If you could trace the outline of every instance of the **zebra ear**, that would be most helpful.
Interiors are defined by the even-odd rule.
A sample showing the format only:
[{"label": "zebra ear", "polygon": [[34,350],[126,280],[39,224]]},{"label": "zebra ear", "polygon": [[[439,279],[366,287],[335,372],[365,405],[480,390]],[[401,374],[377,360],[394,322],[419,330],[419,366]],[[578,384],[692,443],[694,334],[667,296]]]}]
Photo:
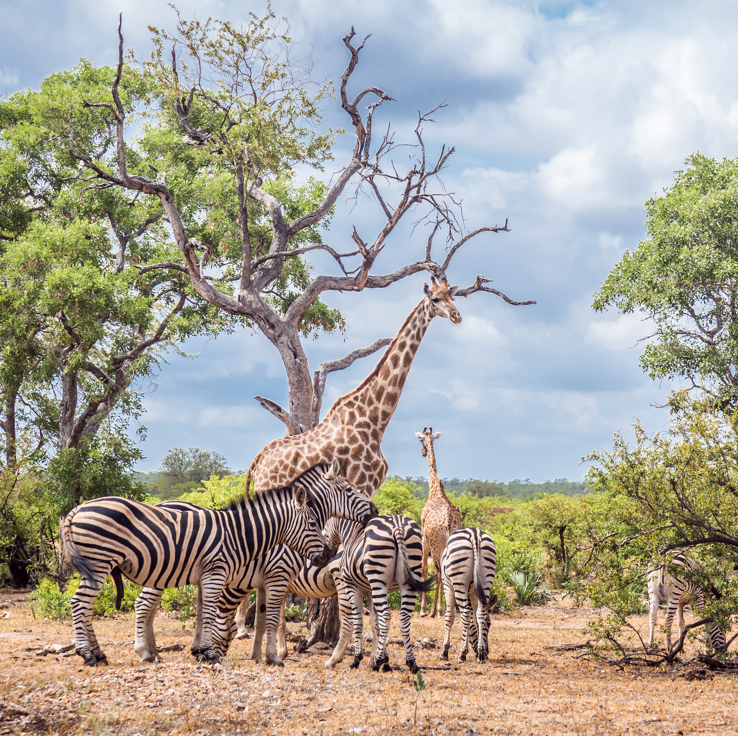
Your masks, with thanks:
[{"label": "zebra ear", "polygon": [[339,477],[340,473],[340,462],[336,457],[332,462],[331,466],[325,474],[324,478],[329,481],[334,481]]},{"label": "zebra ear", "polygon": [[441,432],[437,432],[432,435],[432,437],[435,441],[437,439],[441,436]]},{"label": "zebra ear", "polygon": [[295,497],[294,495],[295,504],[298,510],[303,510],[307,506],[308,498],[307,490],[301,485],[295,484]]}]

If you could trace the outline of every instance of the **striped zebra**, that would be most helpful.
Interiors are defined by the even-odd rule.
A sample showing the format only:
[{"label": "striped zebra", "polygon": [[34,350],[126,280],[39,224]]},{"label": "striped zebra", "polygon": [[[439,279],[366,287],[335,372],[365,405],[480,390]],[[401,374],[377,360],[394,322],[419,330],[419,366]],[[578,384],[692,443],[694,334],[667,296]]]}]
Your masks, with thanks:
[{"label": "striped zebra", "polygon": [[242,601],[247,603],[251,589],[257,589],[255,629],[250,658],[259,661],[261,656],[264,633],[267,637],[264,663],[281,666],[287,654],[285,605],[287,593],[292,593],[308,598],[327,598],[336,593],[336,586],[333,579],[334,565],[340,564],[336,558],[320,569],[305,560],[292,550],[284,546],[278,546],[254,563],[252,576],[244,576],[238,587],[228,587],[223,590],[218,608],[218,618],[213,629],[213,649],[222,656],[227,650],[239,627],[235,610],[240,613]]},{"label": "striped zebra", "polygon": [[194,506],[186,510],[149,505],[123,498],[109,497],[85,502],[71,511],[63,522],[62,531],[65,553],[81,574],[80,586],[71,600],[76,651],[88,666],[107,661],[97,641],[92,624],[93,604],[106,577],[112,573],[118,584],[121,573],[139,585],[158,589],[200,583],[203,590],[203,651],[207,661],[216,661],[211,642],[211,631],[221,590],[234,579],[249,561],[280,543],[288,545],[318,565],[325,565],[329,555],[306,488],[294,483],[292,487],[264,493],[252,500],[245,500],[225,510],[212,510]]},{"label": "striped zebra", "polygon": [[[320,566],[305,565],[304,558],[284,545],[277,545],[263,556],[249,561],[227,585],[229,593],[220,599],[217,622],[212,623],[218,630],[217,653],[224,654],[234,634],[230,630],[232,623],[232,601],[246,599],[252,588],[262,588],[262,597],[278,601],[282,595],[282,602],[273,605],[262,600],[259,607],[266,606],[269,612],[266,623],[262,614],[257,623],[258,644],[255,638],[251,656],[259,660],[264,629],[268,632],[266,662],[278,665],[282,663],[274,641],[284,615],[284,599],[291,584],[302,575],[304,586],[312,587],[312,592],[320,592],[315,582],[324,578]],[[312,509],[321,530],[331,517],[353,520],[362,526],[378,513],[375,504],[339,475],[339,463],[335,460],[332,465],[316,465],[294,481],[309,489]],[[153,621],[163,590],[145,587],[136,602],[136,650],[146,661],[156,657]],[[191,652],[196,656],[203,655],[203,638],[201,590],[198,590],[197,622]],[[192,505],[178,501],[161,502],[158,507],[186,510]],[[212,639],[214,645],[216,636],[213,628]],[[282,652],[287,648],[283,641]],[[284,641],[284,626],[281,636]],[[222,605],[227,608],[221,613]]]},{"label": "striped zebra", "polygon": [[446,597],[445,636],[441,659],[447,660],[454,617],[454,609],[458,604],[463,628],[462,644],[458,659],[466,661],[470,641],[479,662],[485,662],[488,656],[488,635],[490,623],[489,609],[496,604],[497,597],[488,595],[494,581],[496,570],[496,550],[492,538],[483,531],[473,528],[466,528],[452,532],[442,556],[440,568]]},{"label": "striped zebra", "polygon": [[[649,622],[650,626],[648,646],[653,646],[654,634],[660,604],[666,603],[666,650],[671,651],[671,629],[675,613],[678,613],[678,628],[680,638],[684,630],[685,624],[683,612],[685,605],[690,605],[696,611],[704,612],[704,596],[702,588],[681,577],[673,576],[667,572],[665,564],[648,572],[647,580],[649,601]],[[710,629],[710,638],[715,651],[723,651],[726,646],[726,638],[721,628],[714,624]],[[701,566],[697,562],[680,551],[672,553],[672,563],[693,571]]]},{"label": "striped zebra", "polygon": [[363,593],[368,595],[374,636],[372,669],[390,671],[386,646],[390,620],[387,592],[400,589],[401,599],[399,622],[405,648],[406,664],[414,674],[418,671],[410,636],[411,615],[415,607],[417,593],[432,589],[434,578],[423,581],[419,578],[422,567],[422,535],[419,527],[411,518],[395,515],[382,515],[371,520],[364,529],[345,521],[331,520],[326,531],[329,544],[335,548],[342,542],[344,551],[340,558],[340,574],[334,576],[339,598],[341,629],[339,641],[331,657],[323,666],[331,667],[341,661],[350,638],[351,621],[353,621],[354,657],[350,667],[357,668],[363,656]]}]

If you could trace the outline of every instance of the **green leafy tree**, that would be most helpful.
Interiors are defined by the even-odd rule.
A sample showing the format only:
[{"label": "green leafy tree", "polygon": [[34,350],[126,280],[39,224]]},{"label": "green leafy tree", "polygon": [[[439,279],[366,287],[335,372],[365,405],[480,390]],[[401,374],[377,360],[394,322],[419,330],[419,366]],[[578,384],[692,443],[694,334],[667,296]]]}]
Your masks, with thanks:
[{"label": "green leafy tree", "polygon": [[230,471],[227,466],[227,460],[221,453],[202,450],[198,448],[183,448],[175,447],[168,451],[167,455],[163,458],[157,481],[152,486],[153,493],[162,500],[178,496],[188,491],[193,491],[204,481],[212,476],[223,476],[230,475]]},{"label": "green leafy tree", "polygon": [[381,514],[393,514],[406,516],[413,519],[416,523],[420,525],[420,517],[424,504],[420,497],[421,490],[418,485],[410,481],[401,479],[397,477],[390,477],[384,481],[374,496],[373,500]]},{"label": "green leafy tree", "polygon": [[681,549],[702,563],[696,571],[677,570],[680,576],[691,580],[706,591],[705,601],[708,615],[727,631],[731,626],[730,617],[738,607],[738,580],[733,573],[738,557],[738,538],[735,527],[738,501],[738,421],[735,415],[716,409],[713,399],[690,399],[683,390],[671,397],[672,425],[667,433],[649,437],[638,423],[635,427],[635,442],[632,447],[620,435],[616,435],[613,450],[593,453],[587,459],[593,463],[588,475],[589,481],[596,491],[593,506],[587,520],[591,542],[592,583],[589,591],[595,606],[608,606],[613,615],[611,621],[600,624],[607,636],[620,627],[628,613],[640,608],[636,599],[642,598],[647,570],[670,561],[665,552]]},{"label": "green leafy tree", "polygon": [[601,311],[613,305],[623,313],[642,313],[653,320],[655,328],[641,358],[641,366],[653,378],[684,376],[697,385],[717,393],[734,405],[738,395],[738,225],[735,214],[738,203],[738,160],[726,158],[720,161],[696,153],[686,160],[686,170],[676,172],[674,183],[659,196],[646,202],[648,238],[640,242],[636,250],[626,252],[595,295],[594,308]]}]

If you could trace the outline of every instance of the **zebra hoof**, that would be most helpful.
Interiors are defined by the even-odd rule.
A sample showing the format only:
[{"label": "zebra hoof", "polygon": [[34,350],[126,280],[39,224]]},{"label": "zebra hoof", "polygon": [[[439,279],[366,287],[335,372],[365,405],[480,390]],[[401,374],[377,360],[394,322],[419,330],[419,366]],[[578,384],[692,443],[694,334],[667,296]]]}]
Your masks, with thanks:
[{"label": "zebra hoof", "polygon": [[84,660],[84,665],[86,666],[93,667],[97,666],[98,662],[94,654],[90,653],[82,655]]},{"label": "zebra hoof", "polygon": [[200,656],[200,661],[204,661],[209,664],[216,664],[220,662],[220,657],[212,650],[203,650]]},{"label": "zebra hoof", "polygon": [[248,632],[244,631],[245,632],[240,632],[236,634],[235,638],[236,640],[247,639],[251,638]]},{"label": "zebra hoof", "polygon": [[265,657],[262,661],[262,664],[269,666],[285,667],[285,664],[281,659],[277,657],[273,659],[269,659]]},{"label": "zebra hoof", "polygon": [[445,647],[440,656],[440,659],[446,661],[449,659],[448,654],[448,649],[449,648]]},{"label": "zebra hoof", "polygon": [[203,656],[204,656],[205,652],[206,651],[199,647],[191,647],[190,652],[192,656],[198,659]]},{"label": "zebra hoof", "polygon": [[385,673],[393,671],[391,666],[388,662],[384,662],[381,667],[381,671]]},{"label": "zebra hoof", "polygon": [[[358,669],[360,665],[361,659],[355,657],[352,661],[350,665],[351,670],[352,669]],[[376,667],[373,666],[373,668],[376,672]]]},{"label": "zebra hoof", "polygon": [[417,664],[415,660],[406,660],[406,664],[410,670],[412,674],[416,674],[420,669],[417,665]]},{"label": "zebra hoof", "polygon": [[461,662],[465,662],[467,658],[467,653],[465,652],[463,652],[459,654],[458,660]]},{"label": "zebra hoof", "polygon": [[487,661],[488,657],[488,651],[486,650],[480,650],[477,654],[477,656],[478,662],[483,663]]},{"label": "zebra hoof", "polygon": [[106,665],[108,664],[108,660],[106,655],[102,652],[99,652],[95,653],[95,658],[98,664],[102,664]]}]

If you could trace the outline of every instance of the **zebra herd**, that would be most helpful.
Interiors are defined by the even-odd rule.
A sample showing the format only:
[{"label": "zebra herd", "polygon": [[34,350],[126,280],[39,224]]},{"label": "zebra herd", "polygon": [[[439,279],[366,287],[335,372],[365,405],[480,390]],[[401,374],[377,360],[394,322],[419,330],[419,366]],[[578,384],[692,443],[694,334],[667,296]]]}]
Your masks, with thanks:
[{"label": "zebra herd", "polygon": [[[263,492],[219,511],[177,501],[150,505],[115,496],[89,501],[72,510],[61,525],[65,551],[81,574],[80,586],[71,601],[76,651],[90,667],[106,660],[92,626],[93,604],[107,576],[112,575],[122,599],[122,575],[144,587],[135,604],[135,652],[146,662],[157,657],[153,622],[164,588],[198,584],[197,624],[191,652],[206,661],[216,662],[225,655],[240,626],[235,611],[254,587],[257,591],[256,625],[251,657],[259,660],[266,633],[265,663],[281,666],[286,655],[285,602],[288,592],[312,599],[339,595],[340,639],[325,666],[330,668],[342,660],[353,633],[354,646],[351,667],[358,667],[363,657],[363,602],[366,595],[373,637],[372,669],[390,670],[387,643],[390,618],[387,593],[399,590],[401,601],[399,620],[407,665],[414,674],[418,669],[409,632],[417,594],[432,588],[434,577],[422,581],[422,535],[414,520],[398,515],[380,515],[371,501],[340,476],[337,464],[315,466],[286,488]],[[465,661],[470,646],[481,663],[488,658],[489,613],[497,598],[489,595],[496,574],[496,550],[491,536],[479,530],[464,528],[451,534],[439,565],[446,598],[445,635],[441,659],[448,659],[456,606],[459,610],[463,629],[459,660]],[[669,574],[663,566],[648,573],[650,635],[648,645],[652,646],[659,605],[666,603],[667,648],[671,648],[670,627],[677,612],[680,634],[684,628],[683,609],[686,603],[701,611],[704,607],[703,591],[688,581]],[[725,649],[724,633],[714,625],[710,633],[714,649]],[[693,570],[697,563],[681,553],[673,554],[673,563]]]},{"label": "zebra herd", "polygon": [[[341,620],[339,641],[325,667],[340,663],[353,633],[354,641],[352,667],[358,667],[363,655],[363,600],[367,597],[373,636],[372,669],[389,670],[387,643],[390,616],[386,594],[399,589],[401,598],[399,620],[407,665],[413,673],[418,670],[410,637],[410,623],[418,592],[431,590],[434,579],[421,580],[422,540],[420,528],[412,519],[397,515],[379,515],[375,504],[340,476],[337,463],[312,467],[288,487],[260,493],[222,510],[211,510],[177,500],[151,505],[113,496],[85,502],[71,511],[61,526],[65,553],[80,572],[81,582],[71,601],[76,651],[90,667],[106,661],[91,623],[94,602],[107,576],[112,575],[118,590],[118,602],[122,597],[122,575],[143,587],[135,605],[135,652],[146,662],[157,657],[153,620],[164,589],[190,584],[198,585],[196,628],[191,653],[211,663],[223,658],[237,632],[236,610],[253,588],[257,589],[257,616],[251,657],[259,660],[266,632],[265,663],[282,665],[286,654],[284,602],[288,593],[322,599],[338,593]],[[447,602],[443,659],[447,658],[455,605],[459,606],[464,630],[460,660],[465,659],[470,642],[480,661],[487,659],[490,591],[494,578],[496,561],[493,539],[479,530],[463,529],[451,535],[441,567]]]}]

